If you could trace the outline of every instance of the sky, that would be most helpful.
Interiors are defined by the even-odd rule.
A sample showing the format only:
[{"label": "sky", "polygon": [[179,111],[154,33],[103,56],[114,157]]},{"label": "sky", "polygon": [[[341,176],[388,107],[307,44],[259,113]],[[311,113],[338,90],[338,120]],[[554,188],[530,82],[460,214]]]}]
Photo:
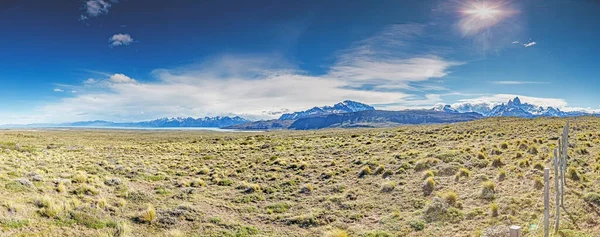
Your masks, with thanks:
[{"label": "sky", "polygon": [[353,100],[373,105],[378,109],[391,110],[431,108],[436,104],[454,104],[480,102],[495,104],[519,96],[523,102],[569,110],[599,111],[600,107],[599,48],[600,2],[592,0],[534,0],[512,1],[505,0],[339,1],[282,1],[88,0],[1,0],[0,9],[0,124],[51,123],[88,120],[139,121],[165,117],[241,116],[251,119],[275,118],[286,112],[304,110],[314,106],[331,105],[344,100]]}]

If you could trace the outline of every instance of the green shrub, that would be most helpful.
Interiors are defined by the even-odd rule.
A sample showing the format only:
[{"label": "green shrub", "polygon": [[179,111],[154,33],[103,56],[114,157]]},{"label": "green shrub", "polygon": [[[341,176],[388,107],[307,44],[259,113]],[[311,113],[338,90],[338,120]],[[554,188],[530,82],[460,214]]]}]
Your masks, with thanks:
[{"label": "green shrub", "polygon": [[579,173],[576,168],[572,167],[569,167],[567,170],[567,177],[573,180],[574,181],[578,181],[582,178],[581,177]]},{"label": "green shrub", "polygon": [[382,186],[381,191],[384,192],[392,192],[395,188],[396,185],[395,182],[391,181],[387,181],[389,182],[385,182]]},{"label": "green shrub", "polygon": [[420,220],[414,220],[409,222],[409,226],[414,230],[417,231],[421,231],[425,229],[425,222],[424,222]]},{"label": "green shrub", "polygon": [[435,182],[433,178],[434,177],[430,177],[426,179],[422,186],[422,189],[425,195],[430,195],[433,191],[435,187]]},{"label": "green shrub", "polygon": [[600,205],[600,194],[593,192],[589,192],[591,193],[586,193],[583,197],[584,201],[592,203],[598,205]]},{"label": "green shrub", "polygon": [[490,181],[486,181],[482,183],[482,187],[481,196],[486,199],[493,199],[495,195],[495,186],[494,182]]},{"label": "green shrub", "polygon": [[453,206],[457,203],[459,196],[458,198],[458,194],[452,191],[447,191],[449,192],[444,193],[441,195],[449,205]]},{"label": "green shrub", "polygon": [[368,175],[372,173],[372,172],[369,166],[366,166],[362,168],[359,173],[359,177],[365,177],[363,176]]},{"label": "green shrub", "polygon": [[491,216],[493,217],[497,217],[499,215],[498,210],[498,204],[496,203],[492,203],[490,206]]}]

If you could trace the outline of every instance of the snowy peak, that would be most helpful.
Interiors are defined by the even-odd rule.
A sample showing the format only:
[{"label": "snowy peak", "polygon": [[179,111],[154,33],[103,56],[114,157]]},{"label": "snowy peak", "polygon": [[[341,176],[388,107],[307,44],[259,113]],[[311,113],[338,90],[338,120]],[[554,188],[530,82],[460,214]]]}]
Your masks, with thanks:
[{"label": "snowy peak", "polygon": [[366,104],[354,101],[349,100],[345,100],[336,104],[332,106],[314,107],[308,110],[291,113],[283,114],[278,120],[293,120],[305,117],[321,115],[333,114],[344,113],[356,112],[370,110],[375,110],[374,107],[370,106]]},{"label": "snowy peak", "polygon": [[431,109],[434,111],[446,112],[451,113],[458,113],[460,112],[453,108],[452,107],[451,105],[437,104]]},{"label": "snowy peak", "polygon": [[468,112],[476,112],[486,117],[493,117],[508,116],[529,118],[538,117],[563,117],[588,115],[589,113],[579,111],[577,112],[564,112],[557,108],[549,107],[551,106],[545,107],[522,102],[519,97],[515,97],[515,98],[508,101],[509,102],[493,106],[489,103],[482,102],[476,103],[463,103],[451,105],[435,105],[432,110],[444,111],[448,112],[454,110],[461,113]]}]

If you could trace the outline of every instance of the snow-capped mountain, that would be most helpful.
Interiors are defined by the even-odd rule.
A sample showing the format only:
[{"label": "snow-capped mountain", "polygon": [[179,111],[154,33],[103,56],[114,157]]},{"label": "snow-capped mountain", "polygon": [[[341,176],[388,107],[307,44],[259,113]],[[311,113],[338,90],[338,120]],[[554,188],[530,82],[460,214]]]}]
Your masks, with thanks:
[{"label": "snow-capped mountain", "polygon": [[438,111],[452,113],[460,113],[450,105],[438,104],[437,104],[431,109],[434,111]]},{"label": "snow-capped mountain", "polygon": [[557,108],[540,106],[527,103],[522,103],[518,97],[513,98],[515,99],[510,100],[506,103],[495,105],[486,102],[470,103],[460,103],[452,105],[439,105],[434,106],[433,110],[445,111],[448,112],[453,110],[461,113],[468,112],[475,112],[481,114],[486,117],[490,117],[509,116],[530,118],[535,117],[563,117],[587,115],[591,114],[583,111],[576,111],[564,112]]},{"label": "snow-capped mountain", "polygon": [[284,114],[280,116],[279,120],[293,120],[305,117],[321,115],[333,114],[342,113],[356,112],[370,110],[375,110],[374,107],[358,102],[349,100],[345,100],[345,101],[338,103],[333,106],[314,107],[308,110],[297,112]]}]

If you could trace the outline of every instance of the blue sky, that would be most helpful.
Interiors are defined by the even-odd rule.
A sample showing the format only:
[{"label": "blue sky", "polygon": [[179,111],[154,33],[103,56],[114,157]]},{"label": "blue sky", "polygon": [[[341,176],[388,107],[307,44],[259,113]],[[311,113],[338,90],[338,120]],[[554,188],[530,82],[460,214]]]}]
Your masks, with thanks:
[{"label": "blue sky", "polygon": [[429,108],[438,103],[452,104],[473,102],[495,104],[518,95],[526,102],[569,110],[599,110],[600,106],[598,57],[600,49],[597,45],[600,4],[596,1],[540,0],[514,1],[494,0],[482,1],[176,1],[126,0],[46,1],[38,0],[26,1],[9,0],[0,2],[0,83],[0,123],[58,122],[88,120],[136,121],[168,116],[194,116],[239,115],[255,119],[276,117],[283,112],[307,109],[316,105],[325,105],[348,99],[369,103],[381,109]]}]

